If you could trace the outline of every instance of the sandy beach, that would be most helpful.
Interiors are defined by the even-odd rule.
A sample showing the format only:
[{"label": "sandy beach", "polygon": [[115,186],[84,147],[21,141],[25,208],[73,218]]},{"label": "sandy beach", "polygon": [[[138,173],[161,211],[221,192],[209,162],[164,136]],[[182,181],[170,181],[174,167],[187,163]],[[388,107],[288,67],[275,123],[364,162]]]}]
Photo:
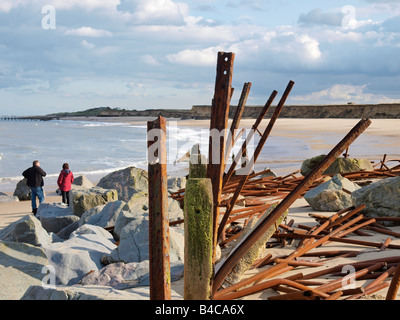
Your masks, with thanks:
[{"label": "sandy beach", "polygon": [[[351,128],[358,123],[358,119],[278,119],[271,135],[277,135],[305,140],[317,156],[323,151],[332,148],[338,141],[332,141],[330,134],[345,136]],[[388,158],[400,159],[400,131],[399,120],[372,120],[372,124],[363,134],[365,143],[369,143],[368,157],[372,160],[381,159],[384,154],[388,154]],[[291,271],[285,273],[285,277],[301,272],[305,274],[333,266],[352,262],[391,256],[400,256],[400,251],[391,249],[380,251],[376,248],[369,248],[362,246],[339,243],[329,243],[319,250],[357,250],[365,252],[353,258],[345,258],[327,259],[322,267],[298,267]],[[28,214],[32,214],[29,200],[20,202],[0,203],[0,229]],[[294,226],[301,224],[312,226],[316,225],[316,220],[308,215],[311,213],[315,213],[303,198],[299,198],[290,208],[287,220],[294,219]],[[389,236],[368,230],[369,237],[353,236],[351,238],[383,243]],[[179,120],[179,126],[208,128],[209,120]],[[268,249],[268,253],[275,257],[284,256],[295,250],[294,241],[291,247]],[[275,290],[270,289],[248,296],[244,299],[255,300],[264,300],[273,295],[277,294]],[[101,121],[114,121],[145,125],[146,120],[123,118],[101,119]],[[55,190],[46,190],[45,202],[51,203],[56,202],[61,202],[61,196],[56,195]],[[172,284],[177,293],[183,294],[183,279]],[[386,293],[387,288],[373,294],[369,299],[383,299]],[[245,119],[241,123],[241,127],[250,128],[255,120]],[[247,278],[263,269],[252,269],[245,274]],[[392,238],[391,243],[400,245],[400,239]],[[260,128],[261,132],[268,123],[266,118]],[[400,232],[400,226],[389,228],[396,232]],[[333,214],[330,212],[317,212],[329,216]],[[362,280],[356,284],[369,282],[372,280]],[[90,119],[83,118],[86,122]],[[6,194],[12,195],[11,191]],[[283,164],[286,159],[282,159]],[[300,169],[294,167],[290,169]]]}]

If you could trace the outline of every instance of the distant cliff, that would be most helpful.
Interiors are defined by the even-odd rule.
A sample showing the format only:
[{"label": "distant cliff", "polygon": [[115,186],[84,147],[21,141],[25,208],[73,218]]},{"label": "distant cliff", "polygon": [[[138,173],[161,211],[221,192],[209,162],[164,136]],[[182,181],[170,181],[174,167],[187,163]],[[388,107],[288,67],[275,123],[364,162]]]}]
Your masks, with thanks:
[{"label": "distant cliff", "polygon": [[[280,115],[283,118],[355,118],[386,119],[400,119],[400,104],[365,104],[361,105],[351,104],[345,105],[289,105],[284,107]],[[57,118],[82,116],[109,117],[156,117],[160,115],[167,118],[192,119],[210,119],[211,106],[207,105],[196,105],[189,109],[159,109],[137,110],[129,110],[117,108],[103,107],[90,109],[83,111],[64,113],[60,113],[48,115],[48,117]],[[260,113],[263,106],[246,106],[243,114],[243,118],[257,118]],[[230,119],[234,116],[237,106],[231,106],[229,114]],[[267,118],[272,116],[276,106],[271,106],[266,116]]]},{"label": "distant cliff", "polygon": [[[386,119],[400,119],[400,104],[381,104],[361,105],[350,104],[346,105],[302,105],[284,106],[279,117],[286,118],[357,118]],[[204,106],[192,106],[191,114],[200,118],[209,118],[211,107],[202,105]],[[243,118],[255,118],[261,113],[262,106],[246,106],[243,113]],[[275,110],[275,106],[272,106],[267,113],[266,118],[271,117]],[[234,116],[237,106],[231,106],[229,114],[231,118]]]}]

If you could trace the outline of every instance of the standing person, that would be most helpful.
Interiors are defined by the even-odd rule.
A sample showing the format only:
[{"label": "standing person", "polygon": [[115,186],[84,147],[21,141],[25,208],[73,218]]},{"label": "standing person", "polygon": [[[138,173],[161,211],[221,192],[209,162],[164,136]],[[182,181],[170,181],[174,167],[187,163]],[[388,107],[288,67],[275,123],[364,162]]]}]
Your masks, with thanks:
[{"label": "standing person", "polygon": [[22,174],[27,180],[26,184],[30,187],[31,191],[32,214],[36,215],[37,211],[36,196],[39,200],[39,206],[44,200],[44,194],[43,190],[44,182],[43,177],[46,177],[46,172],[40,167],[40,163],[38,160],[34,160],[31,168],[26,169]]},{"label": "standing person", "polygon": [[74,180],[74,177],[72,172],[70,171],[68,163],[64,163],[62,167],[63,169],[60,173],[57,182],[58,185],[62,195],[62,202],[68,204],[66,205],[70,206],[70,196],[69,191],[71,190],[71,186]]}]

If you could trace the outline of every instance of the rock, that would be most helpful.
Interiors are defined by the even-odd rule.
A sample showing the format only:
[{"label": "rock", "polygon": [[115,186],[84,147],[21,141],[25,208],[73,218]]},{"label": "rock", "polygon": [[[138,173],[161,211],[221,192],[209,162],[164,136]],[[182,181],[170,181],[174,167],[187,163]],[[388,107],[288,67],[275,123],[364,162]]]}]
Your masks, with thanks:
[{"label": "rock", "polygon": [[186,178],[184,177],[168,177],[167,182],[167,187],[168,191],[175,192],[181,189],[185,188],[186,184]]},{"label": "rock", "polygon": [[[127,290],[117,290],[109,286],[86,285],[84,286],[80,285],[72,286],[58,286],[54,288],[44,288],[41,286],[36,285],[30,287],[21,299],[22,300],[150,300],[150,292],[149,287],[139,287]],[[171,300],[182,300],[182,296],[177,293],[173,290],[171,290]]]},{"label": "rock", "polygon": [[371,217],[387,216],[392,217],[400,217],[400,176],[396,177],[392,177],[383,179],[357,190],[352,193],[353,203],[357,207],[363,204],[367,207],[362,212]]},{"label": "rock", "polygon": [[105,206],[105,203],[104,205],[100,205],[92,208],[83,213],[79,221],[79,226],[81,226],[87,223],[87,222],[92,216],[97,214],[101,212]]},{"label": "rock", "polygon": [[19,201],[19,198],[16,196],[9,196],[5,194],[1,193],[0,194],[0,203],[4,203],[17,202]]},{"label": "rock", "polygon": [[350,193],[361,188],[356,184],[338,174],[331,179],[308,191],[303,197],[314,210],[321,211],[336,212],[352,206],[353,205],[353,201]]},{"label": "rock", "polygon": [[30,186],[29,188],[26,184],[27,181],[26,178],[24,178],[17,183],[16,188],[13,194],[13,196],[15,196],[19,198],[19,200],[31,200],[31,193]]},{"label": "rock", "polygon": [[48,244],[52,242],[51,238],[44,228],[43,228],[41,223],[35,216],[31,215],[27,215],[12,223],[0,231],[0,240],[6,241],[10,241],[30,244],[36,246],[43,246]]},{"label": "rock", "polygon": [[37,214],[44,229],[49,232],[57,233],[66,227],[80,219],[80,218],[72,213],[72,208],[60,203],[41,203],[38,209]]},{"label": "rock", "polygon": [[148,176],[147,171],[132,166],[125,169],[119,170],[111,173],[101,179],[97,185],[99,187],[106,189],[113,189],[117,190],[118,194],[118,200],[122,200],[128,202],[135,193],[142,192],[148,193]]},{"label": "rock", "polygon": [[[105,205],[104,205],[100,211],[96,210],[93,210],[85,213],[85,219],[87,224],[99,226],[104,228],[114,226],[116,222],[119,215],[126,204],[124,201],[117,200],[119,201],[115,201],[109,202]],[[100,207],[95,207],[98,208]]]},{"label": "rock", "polygon": [[90,188],[94,187],[94,184],[84,175],[80,175],[82,176],[74,177],[74,181],[72,185],[72,189],[73,188],[76,186],[82,187],[85,188]]},{"label": "rock", "polygon": [[[80,284],[85,285],[93,285],[110,286],[116,289],[123,290],[140,286],[149,286],[149,260],[145,260],[139,263],[135,262],[129,263],[119,262],[110,264],[98,271],[93,272],[87,275],[81,280]],[[178,281],[183,275],[183,264],[172,263],[170,268],[171,270],[171,282]]]},{"label": "rock", "polygon": [[87,273],[93,270],[97,271],[103,267],[101,260],[102,256],[110,254],[116,247],[112,238],[112,235],[100,227],[86,224],[74,231],[69,239],[62,242],[52,243],[44,248],[50,264],[55,268],[56,284],[67,285],[77,284]]},{"label": "rock", "polygon": [[[361,171],[365,170],[368,171],[372,171],[374,170],[371,163],[368,159],[360,158],[362,159],[343,158],[339,157],[328,167],[328,169],[323,173],[327,175],[332,174],[337,174],[349,172]],[[312,169],[322,161],[325,157],[325,155],[320,155],[306,160],[302,163],[301,170],[301,175],[305,176],[312,171]]]},{"label": "rock", "polygon": [[263,169],[266,170],[270,170],[266,172],[265,172],[262,174],[261,175],[262,178],[267,177],[277,177],[277,174],[268,168]]},{"label": "rock", "polygon": [[48,260],[43,249],[39,247],[24,243],[11,242],[7,241],[0,241],[0,300],[19,300],[30,287],[35,285],[41,287],[42,281],[46,275]]},{"label": "rock", "polygon": [[[117,248],[112,251],[107,260],[110,263],[121,261],[126,263],[135,262],[140,262],[149,259],[149,230],[148,214],[146,211],[145,213],[128,216],[127,223],[120,231],[118,235],[120,242]],[[184,254],[184,238],[183,229],[176,227],[170,227],[170,262],[183,262]],[[126,219],[126,214],[121,216],[124,219]]]},{"label": "rock", "polygon": [[[63,240],[67,240],[70,237],[71,233],[80,227],[80,219],[77,221],[76,221],[69,225],[64,228],[57,233],[56,236]],[[53,241],[54,243],[54,240]]]},{"label": "rock", "polygon": [[74,214],[80,217],[83,213],[97,206],[106,204],[108,202],[114,201],[118,200],[118,195],[116,190],[112,189],[105,189],[97,187],[94,187],[89,189],[85,188],[72,188],[73,200],[73,210]]}]

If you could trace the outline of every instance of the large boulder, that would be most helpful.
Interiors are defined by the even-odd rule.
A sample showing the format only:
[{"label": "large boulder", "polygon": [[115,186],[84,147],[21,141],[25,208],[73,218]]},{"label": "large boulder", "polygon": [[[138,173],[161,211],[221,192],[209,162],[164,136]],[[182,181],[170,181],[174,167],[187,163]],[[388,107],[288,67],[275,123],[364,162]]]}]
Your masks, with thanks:
[{"label": "large boulder", "polygon": [[26,183],[28,179],[24,178],[17,183],[16,188],[13,194],[13,196],[15,196],[19,198],[19,200],[23,201],[24,200],[30,200],[31,198],[31,192],[30,187],[28,187]]},{"label": "large boulder", "polygon": [[57,285],[70,285],[77,284],[85,275],[93,270],[97,271],[103,267],[101,263],[102,256],[109,254],[116,248],[112,235],[101,227],[86,224],[73,232],[68,240],[58,242],[45,246],[45,251],[49,260],[49,264],[54,267],[56,276],[55,280]]},{"label": "large boulder", "polygon": [[[149,259],[149,219],[148,214],[146,211],[145,213],[133,215],[127,217],[126,214],[121,216],[127,223],[119,232],[118,236],[120,240],[118,247],[113,250],[107,258],[108,263],[117,262],[121,261],[126,263],[135,262],[140,262]],[[170,227],[169,231],[170,235],[170,262],[184,262],[184,233],[182,229],[178,227]]]},{"label": "large boulder", "polygon": [[38,209],[37,214],[44,229],[49,232],[57,233],[66,227],[80,219],[79,217],[73,214],[72,208],[60,203],[41,203]]},{"label": "large boulder", "polygon": [[119,201],[115,201],[109,202],[105,205],[96,207],[84,213],[81,218],[81,224],[85,223],[98,226],[105,228],[115,226],[118,217],[121,212],[126,205],[124,201],[117,200]]},{"label": "large boulder", "polygon": [[118,194],[118,199],[123,201],[128,202],[132,196],[136,193],[141,192],[148,192],[148,176],[147,171],[132,166],[124,169],[113,172],[104,177],[98,182],[97,186],[106,189],[113,189],[117,190]]},{"label": "large boulder", "polygon": [[353,201],[350,193],[361,188],[356,184],[338,174],[334,176],[329,180],[310,190],[303,197],[314,210],[321,211],[336,212],[352,206],[353,205]]},{"label": "large boulder", "polygon": [[94,184],[84,175],[79,175],[81,176],[74,177],[74,181],[72,184],[72,188],[76,188],[74,187],[77,186],[85,188],[90,188],[94,187]]},{"label": "large boulder", "polygon": [[[85,276],[80,283],[83,285],[106,285],[121,290],[142,286],[150,286],[149,277],[149,260],[143,260],[145,261],[128,263],[120,262],[110,264],[98,271],[93,272]],[[183,275],[183,264],[170,263],[171,274],[171,282],[179,280]]]},{"label": "large boulder", "polygon": [[400,176],[397,177],[385,178],[355,191],[352,194],[353,202],[355,206],[365,205],[367,207],[362,211],[367,215],[373,217],[385,216],[394,217],[400,217]]},{"label": "large boulder", "polygon": [[[44,288],[38,285],[36,285],[29,288],[20,300],[150,300],[150,292],[149,287],[139,287],[131,289],[119,290],[113,288],[109,286],[89,285],[81,286],[83,285],[67,286],[57,286],[53,288]],[[171,300],[182,300],[182,296],[177,293],[173,290],[171,290]]]},{"label": "large boulder", "polygon": [[30,287],[35,285],[40,286],[45,279],[44,279],[48,270],[48,260],[43,249],[29,244],[5,241],[0,241],[0,300],[19,300]]},{"label": "large boulder", "polygon": [[[340,157],[335,160],[328,168],[324,173],[326,175],[343,173],[361,171],[372,171],[374,170],[370,161],[367,159],[362,158],[358,159],[348,158],[344,158]],[[304,177],[311,172],[315,166],[319,164],[327,155],[320,155],[306,160],[302,164],[301,169],[301,173]]]},{"label": "large boulder", "polygon": [[16,196],[10,196],[4,193],[0,192],[0,203],[19,202],[19,198]]},{"label": "large boulder", "polygon": [[73,210],[74,214],[80,217],[83,213],[97,206],[103,205],[109,202],[118,200],[118,192],[114,189],[105,189],[98,187],[91,188],[72,188],[73,200]]},{"label": "large boulder", "polygon": [[0,230],[0,240],[31,244],[35,246],[43,246],[53,242],[50,236],[47,232],[42,226],[41,222],[33,215],[26,215],[20,219],[10,224],[6,227]]}]

